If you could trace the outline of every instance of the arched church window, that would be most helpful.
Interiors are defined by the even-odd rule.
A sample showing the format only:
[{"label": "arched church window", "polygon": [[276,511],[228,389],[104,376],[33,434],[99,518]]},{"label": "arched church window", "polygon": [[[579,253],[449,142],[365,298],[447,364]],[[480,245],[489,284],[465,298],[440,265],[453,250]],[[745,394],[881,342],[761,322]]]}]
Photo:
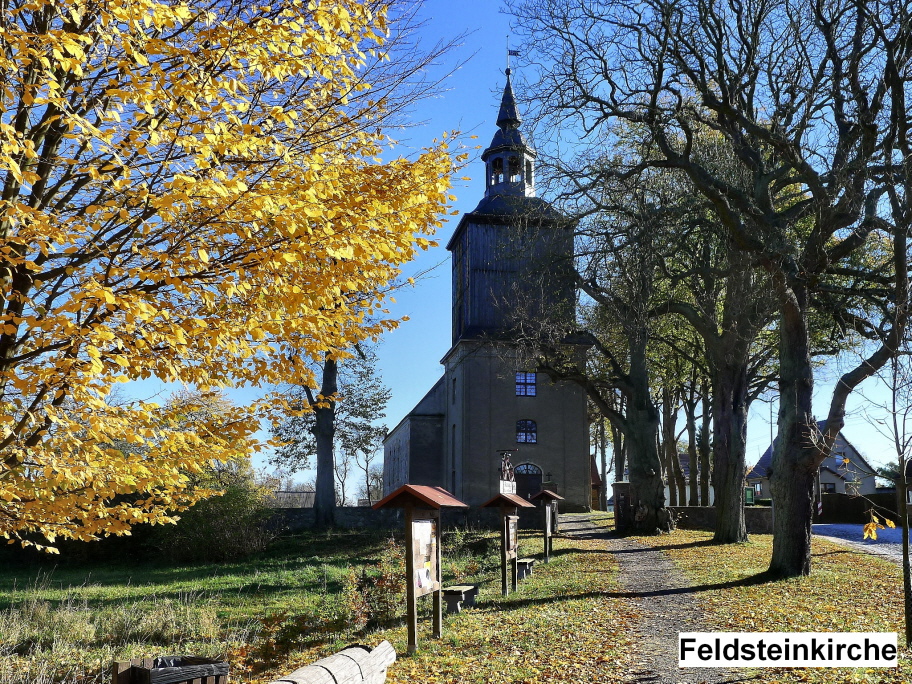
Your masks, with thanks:
[{"label": "arched church window", "polygon": [[526,160],[526,164],[525,179],[526,184],[530,186],[533,185],[533,168],[531,160]]},{"label": "arched church window", "polygon": [[537,443],[537,423],[533,420],[524,419],[516,422],[516,439],[517,443]]},{"label": "arched church window", "polygon": [[514,155],[508,158],[509,178],[510,182],[516,182],[520,180],[521,169],[521,165],[519,157]]},{"label": "arched church window", "polygon": [[500,183],[502,178],[503,172],[503,159],[500,157],[498,157],[493,160],[492,169],[492,174],[493,178],[492,183],[496,184]]}]

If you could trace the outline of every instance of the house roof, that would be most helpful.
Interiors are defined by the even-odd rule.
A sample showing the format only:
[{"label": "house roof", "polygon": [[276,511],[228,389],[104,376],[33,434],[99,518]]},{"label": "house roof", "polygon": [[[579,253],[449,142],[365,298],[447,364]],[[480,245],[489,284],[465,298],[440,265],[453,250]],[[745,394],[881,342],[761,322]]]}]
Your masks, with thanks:
[{"label": "house roof", "polygon": [[689,479],[690,475],[690,456],[688,452],[679,451],[677,455],[683,474],[685,478]]},{"label": "house roof", "polygon": [[[769,477],[772,461],[772,453],[778,443],[778,437],[776,437],[771,445],[764,452],[758,461],[748,472],[746,476],[749,479],[756,479]],[[875,471],[854,446],[846,438],[842,431],[839,431],[833,447],[833,453],[840,453],[850,449],[854,454],[853,459],[858,459],[856,465],[860,465],[867,469],[872,475]],[[826,420],[817,421],[817,427],[821,431],[825,428]]]},{"label": "house roof", "polygon": [[591,457],[590,471],[591,484],[594,486],[601,486],[602,483],[602,479],[600,475],[599,470],[596,464],[595,456],[593,454]]}]

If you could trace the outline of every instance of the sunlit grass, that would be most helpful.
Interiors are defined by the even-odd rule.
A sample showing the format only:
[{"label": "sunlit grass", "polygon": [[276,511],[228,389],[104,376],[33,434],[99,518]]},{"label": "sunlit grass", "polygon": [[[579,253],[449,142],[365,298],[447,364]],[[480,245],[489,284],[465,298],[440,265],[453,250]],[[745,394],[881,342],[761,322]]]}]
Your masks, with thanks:
[{"label": "sunlit grass", "polygon": [[768,567],[772,545],[772,535],[751,535],[750,542],[717,546],[709,544],[712,532],[678,530],[668,536],[639,538],[644,543],[661,548],[699,589],[695,595],[714,631],[769,632],[898,632],[900,647],[900,667],[895,669],[833,668],[771,669],[762,671],[761,682],[879,682],[886,684],[912,681],[912,665],[909,651],[902,647],[904,638],[901,570],[898,566],[873,556],[818,538],[813,539],[812,573],[807,577],[750,584],[749,580],[763,573]]}]

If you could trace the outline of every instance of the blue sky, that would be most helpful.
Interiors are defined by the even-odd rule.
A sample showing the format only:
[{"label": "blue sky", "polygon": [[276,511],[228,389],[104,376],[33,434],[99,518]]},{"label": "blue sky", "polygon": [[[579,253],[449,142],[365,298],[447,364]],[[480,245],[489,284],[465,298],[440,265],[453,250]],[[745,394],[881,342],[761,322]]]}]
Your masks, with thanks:
[{"label": "blue sky", "polygon": [[[443,93],[420,104],[414,113],[414,119],[425,123],[399,136],[404,156],[422,147],[445,131],[460,130],[464,136],[477,135],[477,140],[464,140],[465,144],[485,148],[493,136],[500,97],[503,88],[507,36],[510,32],[510,18],[499,10],[499,3],[488,0],[470,0],[457,3],[450,0],[426,0],[421,13],[425,20],[422,37],[428,44],[468,34],[450,58],[451,63],[465,62],[446,79]],[[444,248],[458,221],[459,215],[450,217],[436,236],[439,246],[428,251],[406,267],[405,276],[437,267],[413,287],[398,292],[390,308],[393,318],[410,317],[399,328],[386,336],[378,349],[382,381],[393,390],[385,421],[391,429],[421,398],[443,372],[439,362],[451,344],[451,298],[449,253]],[[889,443],[865,421],[862,395],[853,395],[844,434],[875,465],[892,459]],[[462,175],[471,177],[471,181],[457,181],[452,193],[458,198],[452,207],[460,213],[473,210],[485,191],[479,150],[473,150],[472,159]],[[757,401],[750,415],[747,457],[748,464],[754,464],[770,441],[770,404]],[[825,415],[836,371],[828,369],[818,372],[815,407],[819,417]],[[262,393],[257,389],[230,392],[237,403]],[[518,97],[522,98],[523,73],[514,71],[514,83]],[[868,395],[881,396],[870,381],[863,388]],[[300,473],[300,480],[312,479],[313,473]],[[145,396],[158,390],[147,383]],[[258,465],[263,465],[263,457],[255,459]]]}]

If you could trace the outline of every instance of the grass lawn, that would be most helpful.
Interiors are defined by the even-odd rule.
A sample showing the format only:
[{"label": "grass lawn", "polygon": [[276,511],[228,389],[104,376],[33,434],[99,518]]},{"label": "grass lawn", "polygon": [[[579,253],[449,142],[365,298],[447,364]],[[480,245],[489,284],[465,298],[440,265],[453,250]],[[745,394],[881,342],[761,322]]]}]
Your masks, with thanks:
[{"label": "grass lawn", "polygon": [[[445,531],[443,563],[446,583],[479,583],[478,608],[445,618],[443,640],[430,639],[429,598],[420,599],[419,653],[406,656],[406,631],[401,620],[360,630],[352,625],[352,583],[364,569],[375,574],[381,558],[387,571],[397,564],[385,534],[344,532],[302,535],[283,540],[270,551],[242,563],[169,566],[89,565],[36,569],[8,567],[0,571],[0,684],[47,684],[54,682],[101,684],[108,681],[107,669],[114,659],[181,653],[229,657],[234,682],[264,683],[354,642],[374,645],[388,638],[400,655],[387,680],[395,684],[455,683],[624,682],[634,655],[628,628],[638,617],[632,602],[618,593],[618,563],[599,540],[556,538],[552,563],[541,565],[510,597],[500,597],[499,548],[493,532]],[[757,534],[746,545],[709,546],[710,533],[678,531],[672,535],[641,540],[663,549],[700,587],[696,594],[715,631],[902,631],[900,569],[881,560],[815,539],[814,574],[809,578],[750,585],[750,578],[766,569],[772,539]],[[762,671],[757,682],[912,682],[907,652],[902,649],[903,665],[898,671],[811,669]],[[539,534],[521,533],[521,554],[539,556],[541,541]],[[393,602],[400,609],[405,600],[396,592]]]},{"label": "grass lawn", "polygon": [[[108,680],[107,670],[114,659],[180,653],[228,657],[232,664],[232,682],[266,682],[354,642],[373,644],[389,638],[400,655],[406,653],[406,633],[400,619],[387,628],[358,631],[347,626],[346,578],[374,568],[387,549],[387,534],[338,532],[327,535],[310,534],[284,540],[271,551],[244,562],[180,566],[85,565],[35,569],[8,567],[0,573],[0,684],[67,682],[99,684]],[[445,580],[480,584],[479,608],[446,618],[443,640],[430,640],[429,598],[419,601],[424,613],[419,624],[420,652],[412,657],[402,655],[388,677],[391,682],[431,682],[616,681],[610,673],[623,672],[628,643],[618,633],[629,618],[623,601],[603,595],[616,588],[617,565],[610,555],[599,553],[596,542],[556,540],[552,563],[539,566],[511,597],[500,597],[499,549],[493,533],[445,531],[443,567]],[[539,555],[540,535],[521,533],[521,555]]]},{"label": "grass lawn", "polygon": [[775,632],[897,632],[900,646],[900,666],[894,669],[830,668],[763,669],[760,682],[818,682],[832,684],[847,682],[875,682],[887,684],[912,682],[911,654],[904,646],[902,575],[900,567],[882,559],[817,538],[813,540],[812,574],[808,577],[750,585],[749,579],[766,570],[771,553],[772,535],[752,535],[748,543],[713,547],[710,532],[677,530],[671,536],[638,538],[642,542],[662,549],[685,574],[702,588],[696,594],[714,631]]}]

